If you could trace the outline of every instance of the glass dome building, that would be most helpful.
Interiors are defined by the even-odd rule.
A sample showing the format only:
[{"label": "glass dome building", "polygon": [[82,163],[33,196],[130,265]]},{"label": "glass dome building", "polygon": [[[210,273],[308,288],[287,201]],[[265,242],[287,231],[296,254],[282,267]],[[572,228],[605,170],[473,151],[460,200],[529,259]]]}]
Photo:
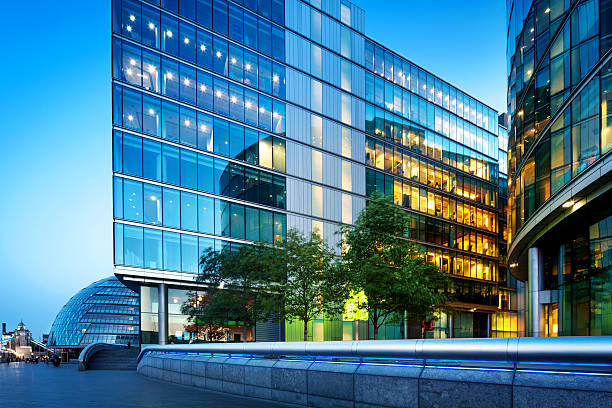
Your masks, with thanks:
[{"label": "glass dome building", "polygon": [[77,293],[65,304],[56,317],[51,329],[49,337],[49,346],[53,348],[82,348],[92,343],[100,342],[139,345],[139,295],[122,284],[114,275],[93,283]]}]

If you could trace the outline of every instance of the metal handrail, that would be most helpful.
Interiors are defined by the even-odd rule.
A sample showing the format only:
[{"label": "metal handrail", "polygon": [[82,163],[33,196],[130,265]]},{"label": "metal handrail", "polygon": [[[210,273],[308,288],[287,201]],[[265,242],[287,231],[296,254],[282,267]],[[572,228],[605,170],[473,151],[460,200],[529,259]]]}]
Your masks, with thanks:
[{"label": "metal handrail", "polygon": [[612,365],[612,336],[592,337],[515,338],[461,339],[391,340],[300,342],[225,343],[203,344],[156,345],[144,347],[137,358],[138,363],[148,352],[181,353],[194,353],[274,357],[278,358],[289,357],[313,358],[322,357],[348,359],[355,359],[443,361],[458,361],[502,363],[518,364],[523,363],[582,365]]},{"label": "metal handrail", "polygon": [[122,348],[127,348],[127,345],[107,343],[91,343],[84,348],[79,355],[78,362],[78,367],[79,371],[83,371],[87,370],[87,366],[89,362],[90,358],[98,352],[104,350]]}]

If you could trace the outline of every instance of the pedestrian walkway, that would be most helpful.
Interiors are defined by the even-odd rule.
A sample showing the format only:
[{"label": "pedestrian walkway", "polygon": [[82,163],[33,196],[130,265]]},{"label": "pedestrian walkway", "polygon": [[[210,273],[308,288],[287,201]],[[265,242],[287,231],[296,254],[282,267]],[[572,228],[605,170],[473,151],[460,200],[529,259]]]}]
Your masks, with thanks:
[{"label": "pedestrian walkway", "polygon": [[4,363],[0,365],[0,406],[65,408],[70,407],[155,407],[178,406],[216,407],[229,406],[233,408],[276,407],[281,408],[287,405],[220,394],[153,380],[138,374],[134,371],[89,371],[79,372],[75,364],[64,364],[57,368],[46,364]]}]

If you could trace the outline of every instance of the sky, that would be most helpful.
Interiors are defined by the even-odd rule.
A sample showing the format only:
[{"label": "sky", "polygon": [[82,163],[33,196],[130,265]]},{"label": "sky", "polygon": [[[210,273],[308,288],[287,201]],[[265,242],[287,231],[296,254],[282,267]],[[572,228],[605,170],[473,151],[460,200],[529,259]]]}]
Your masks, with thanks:
[{"label": "sky", "polygon": [[[73,294],[93,282],[112,274],[112,221],[110,13],[109,0],[51,2],[44,0],[28,1],[27,20],[20,2],[8,2],[3,5],[3,19],[0,30],[3,40],[3,62],[0,66],[0,77],[3,81],[0,103],[0,229],[0,319],[12,331],[21,319],[37,338],[48,332],[57,313]],[[505,108],[505,1],[397,0],[354,0],[366,13],[366,34],[377,41],[499,111]]]}]

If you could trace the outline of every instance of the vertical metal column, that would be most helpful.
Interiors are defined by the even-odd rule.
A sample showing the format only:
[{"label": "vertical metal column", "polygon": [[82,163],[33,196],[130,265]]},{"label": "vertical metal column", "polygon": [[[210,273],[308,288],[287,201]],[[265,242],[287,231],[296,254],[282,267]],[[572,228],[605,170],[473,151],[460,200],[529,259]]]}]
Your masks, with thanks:
[{"label": "vertical metal column", "polygon": [[528,291],[530,311],[531,325],[528,330],[530,335],[534,337],[539,337],[542,335],[541,330],[541,307],[539,299],[539,293],[541,289],[540,283],[542,272],[542,259],[541,250],[535,246],[528,249]]},{"label": "vertical metal column", "polygon": [[158,297],[158,327],[159,331],[158,336],[158,343],[161,345],[165,345],[167,342],[168,322],[167,307],[167,289],[166,284],[160,283],[158,288],[159,292]]},{"label": "vertical metal column", "polygon": [[454,338],[454,324],[455,316],[451,314],[449,315],[448,316],[448,338]]},{"label": "vertical metal column", "polygon": [[490,338],[492,333],[491,330],[491,324],[492,314],[487,314],[487,338]]},{"label": "vertical metal column", "polygon": [[557,297],[558,301],[557,306],[558,304],[558,336],[564,335],[563,318],[563,309],[565,292],[564,287],[564,276],[565,272],[564,267],[565,247],[562,243],[559,248],[558,257],[559,255],[558,264],[558,295]]}]

